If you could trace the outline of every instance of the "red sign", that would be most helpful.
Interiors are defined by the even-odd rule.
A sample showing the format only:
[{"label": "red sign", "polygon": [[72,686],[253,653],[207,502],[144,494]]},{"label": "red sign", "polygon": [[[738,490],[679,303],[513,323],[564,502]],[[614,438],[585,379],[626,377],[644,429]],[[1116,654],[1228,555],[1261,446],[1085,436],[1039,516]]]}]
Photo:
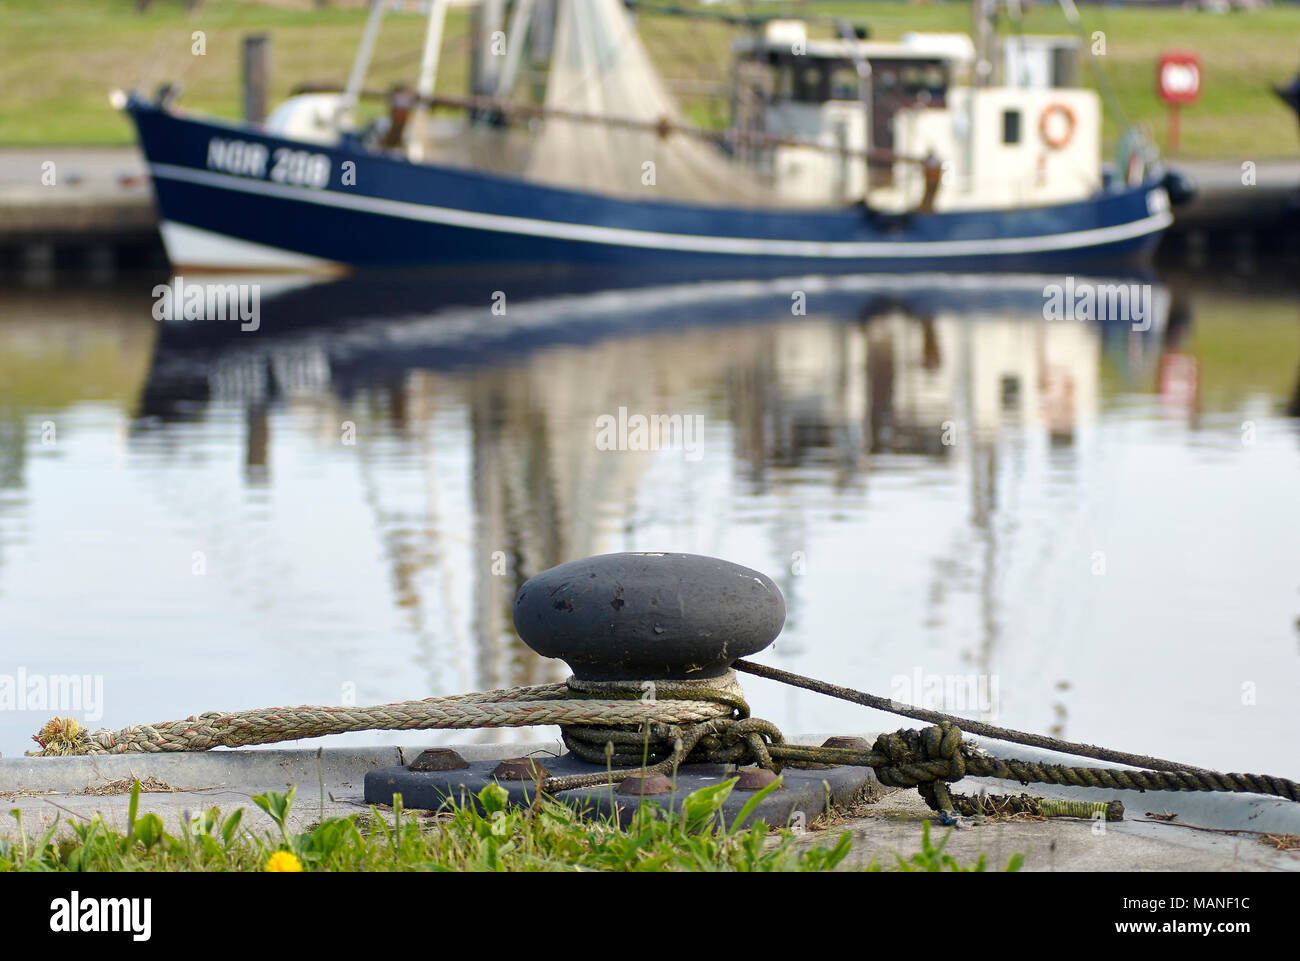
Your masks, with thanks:
[{"label": "red sign", "polygon": [[1194,102],[1200,97],[1202,76],[1200,59],[1195,53],[1177,52],[1161,54],[1158,66],[1157,79],[1158,94],[1168,104],[1189,104]]}]

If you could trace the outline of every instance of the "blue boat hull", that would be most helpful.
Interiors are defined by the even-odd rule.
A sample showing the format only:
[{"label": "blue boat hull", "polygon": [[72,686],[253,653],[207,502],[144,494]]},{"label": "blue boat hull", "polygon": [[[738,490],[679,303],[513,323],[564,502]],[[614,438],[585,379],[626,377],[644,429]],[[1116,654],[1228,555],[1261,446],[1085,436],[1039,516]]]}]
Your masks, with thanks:
[{"label": "blue boat hull", "polygon": [[479,171],[409,162],[344,144],[328,147],[267,136],[260,127],[182,116],[133,98],[128,103],[153,180],[165,239],[175,268],[259,269],[268,266],[374,268],[440,266],[482,269],[531,267],[544,272],[571,272],[605,284],[631,284],[803,274],[942,270],[1075,271],[1139,262],[1149,256],[1171,219],[1167,194],[1158,182],[1101,193],[1087,201],[1011,210],[885,215],[857,206],[813,211],[722,207],[619,199]]}]

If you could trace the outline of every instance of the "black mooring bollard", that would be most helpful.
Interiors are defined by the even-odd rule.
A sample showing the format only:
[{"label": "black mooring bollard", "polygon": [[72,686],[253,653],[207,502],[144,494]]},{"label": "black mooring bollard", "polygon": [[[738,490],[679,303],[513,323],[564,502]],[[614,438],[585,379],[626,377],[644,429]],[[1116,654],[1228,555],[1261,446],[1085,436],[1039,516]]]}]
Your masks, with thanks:
[{"label": "black mooring bollard", "polygon": [[777,637],[786,619],[783,593],[770,578],[754,570],[716,558],[682,553],[620,553],[596,556],[564,564],[536,574],[521,586],[514,604],[514,624],[520,636],[537,654],[565,660],[580,681],[708,679],[723,675],[734,661],[762,650]]},{"label": "black mooring bollard", "polygon": [[[726,674],[732,662],[765,649],[781,631],[785,618],[784,598],[774,581],[759,572],[715,558],[680,553],[622,553],[585,558],[541,572],[523,584],[514,601],[514,621],[519,635],[537,654],[566,660],[578,682],[714,680]],[[370,770],[365,776],[365,802],[391,804],[399,793],[406,808],[438,809],[449,797],[472,798],[489,785],[504,787],[512,804],[532,804],[547,778],[600,775],[607,771],[607,762],[593,763],[574,753],[537,752],[537,757],[469,762],[467,768],[452,767],[430,750],[423,763]],[[669,774],[615,771],[608,781],[570,789],[557,789],[556,798],[591,816],[615,815],[626,824],[642,798],[665,803],[716,783],[730,772],[725,764],[688,762]],[[782,772],[782,789],[764,798],[748,816],[779,825],[814,819],[830,802],[846,804],[875,781],[868,768],[788,765]],[[776,780],[771,771],[742,768],[721,813],[733,824],[750,797]],[[591,690],[583,683],[575,691]]]}]

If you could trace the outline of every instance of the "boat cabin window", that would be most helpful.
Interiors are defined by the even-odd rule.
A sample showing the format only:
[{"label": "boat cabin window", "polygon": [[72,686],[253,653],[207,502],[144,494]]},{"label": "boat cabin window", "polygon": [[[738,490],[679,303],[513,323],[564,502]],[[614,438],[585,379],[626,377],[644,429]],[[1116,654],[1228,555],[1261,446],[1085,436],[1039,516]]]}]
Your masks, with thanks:
[{"label": "boat cabin window", "polygon": [[1018,144],[1021,140],[1021,112],[1017,110],[1004,110],[1003,115],[1003,144]]},{"label": "boat cabin window", "polygon": [[[855,101],[860,99],[861,86],[856,64],[848,58],[798,56],[780,51],[768,51],[766,61],[777,77],[774,86],[776,99],[804,103],[823,103],[829,101]],[[937,60],[907,60],[891,58],[872,58],[870,62],[873,86],[878,87],[877,96],[886,92],[894,109],[906,106],[944,106],[949,71],[944,62]]]},{"label": "boat cabin window", "polygon": [[856,68],[852,66],[841,66],[834,69],[830,78],[830,99],[842,101],[858,100],[861,96],[861,82]]}]

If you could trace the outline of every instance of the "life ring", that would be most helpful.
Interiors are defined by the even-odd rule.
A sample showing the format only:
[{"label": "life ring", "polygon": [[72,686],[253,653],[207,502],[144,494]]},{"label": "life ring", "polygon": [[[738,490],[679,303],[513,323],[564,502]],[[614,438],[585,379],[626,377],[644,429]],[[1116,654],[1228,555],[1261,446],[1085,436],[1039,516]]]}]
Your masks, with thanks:
[{"label": "life ring", "polygon": [[[1039,132],[1042,139],[1047,146],[1053,149],[1061,149],[1071,141],[1075,132],[1076,122],[1075,114],[1069,106],[1057,102],[1045,108],[1040,117]],[[1056,135],[1052,135],[1049,130],[1051,115],[1060,113],[1065,119],[1065,131]]]}]

